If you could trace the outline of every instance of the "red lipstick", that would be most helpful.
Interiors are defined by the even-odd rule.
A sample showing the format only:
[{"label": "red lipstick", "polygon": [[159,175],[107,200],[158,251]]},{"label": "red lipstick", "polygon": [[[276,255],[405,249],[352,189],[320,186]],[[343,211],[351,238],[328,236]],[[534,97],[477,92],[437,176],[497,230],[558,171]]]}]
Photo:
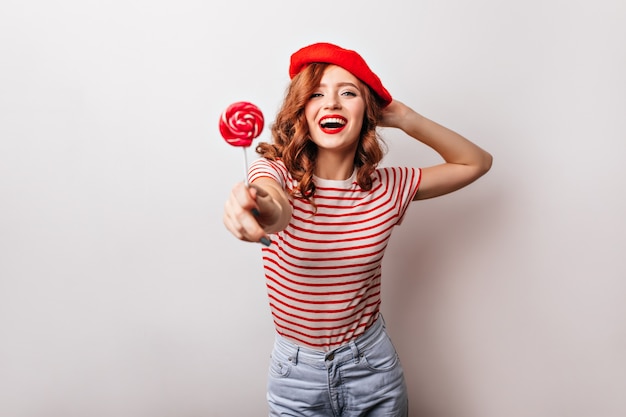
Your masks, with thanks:
[{"label": "red lipstick", "polygon": [[329,134],[333,134],[338,133],[344,129],[347,124],[347,119],[340,115],[336,115],[327,115],[321,118],[319,122],[320,127],[323,132]]}]

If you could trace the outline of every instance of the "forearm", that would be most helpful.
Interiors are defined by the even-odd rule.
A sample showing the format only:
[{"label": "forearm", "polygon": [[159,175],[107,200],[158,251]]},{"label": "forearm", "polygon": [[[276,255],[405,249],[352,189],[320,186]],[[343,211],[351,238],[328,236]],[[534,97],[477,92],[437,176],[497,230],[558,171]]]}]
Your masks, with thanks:
[{"label": "forearm", "polygon": [[275,181],[267,178],[260,178],[252,184],[257,190],[257,201],[258,211],[257,220],[265,232],[269,234],[278,232],[284,229],[288,224],[291,218],[292,212],[292,208],[288,198],[287,193],[278,186]]},{"label": "forearm", "polygon": [[443,158],[444,163],[423,169],[419,189],[414,199],[422,199],[435,197],[449,193],[464,187],[483,175],[491,168],[492,158],[490,154],[478,146],[457,133],[421,115],[402,103],[394,100],[384,111],[380,126],[398,128],[411,137],[425,144],[437,152]]}]

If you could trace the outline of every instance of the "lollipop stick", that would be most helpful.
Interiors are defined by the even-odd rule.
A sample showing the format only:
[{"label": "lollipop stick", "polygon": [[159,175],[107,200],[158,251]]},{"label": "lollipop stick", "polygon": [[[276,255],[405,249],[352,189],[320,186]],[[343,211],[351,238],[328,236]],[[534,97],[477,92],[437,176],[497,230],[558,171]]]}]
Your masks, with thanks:
[{"label": "lollipop stick", "polygon": [[250,185],[248,179],[248,165],[247,156],[246,147],[242,147],[244,155],[244,183],[247,188],[249,188]]}]

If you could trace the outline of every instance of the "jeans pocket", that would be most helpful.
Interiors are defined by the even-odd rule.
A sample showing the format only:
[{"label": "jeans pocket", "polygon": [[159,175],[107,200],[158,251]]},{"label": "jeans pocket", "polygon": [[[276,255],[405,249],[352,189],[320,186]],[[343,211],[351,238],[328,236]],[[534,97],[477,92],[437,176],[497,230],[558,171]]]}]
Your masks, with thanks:
[{"label": "jeans pocket", "polygon": [[281,378],[287,377],[291,370],[291,363],[287,360],[281,360],[272,355],[270,358],[270,363],[269,372],[270,376]]},{"label": "jeans pocket", "polygon": [[386,372],[392,370],[400,364],[399,357],[389,337],[385,335],[382,339],[361,353],[361,358],[366,366],[371,370],[377,372]]}]

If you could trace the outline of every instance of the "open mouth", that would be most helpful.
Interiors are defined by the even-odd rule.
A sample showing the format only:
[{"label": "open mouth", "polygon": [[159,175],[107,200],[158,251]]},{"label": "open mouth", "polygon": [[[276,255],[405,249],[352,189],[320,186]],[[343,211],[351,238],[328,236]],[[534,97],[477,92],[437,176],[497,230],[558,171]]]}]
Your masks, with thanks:
[{"label": "open mouth", "polygon": [[344,118],[339,116],[326,116],[320,120],[319,124],[321,129],[326,133],[336,133],[342,130],[346,125],[348,121]]}]

